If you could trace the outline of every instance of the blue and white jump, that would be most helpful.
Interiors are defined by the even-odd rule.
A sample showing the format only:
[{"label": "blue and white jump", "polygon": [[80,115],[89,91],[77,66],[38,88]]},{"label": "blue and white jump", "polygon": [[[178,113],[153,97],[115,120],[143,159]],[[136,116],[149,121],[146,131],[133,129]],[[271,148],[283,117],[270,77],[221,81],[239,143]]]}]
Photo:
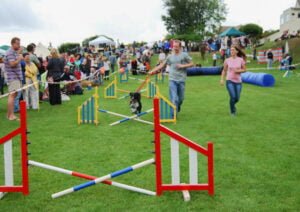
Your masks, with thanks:
[{"label": "blue and white jump", "polygon": [[[124,118],[130,118],[130,117],[125,115],[110,111],[101,109],[99,109],[99,112],[105,113],[113,115]],[[134,121],[136,121],[147,124],[153,125],[153,122],[148,121],[136,118],[133,118]]]},{"label": "blue and white jump", "polygon": [[[138,114],[134,115],[130,117],[125,118],[123,119],[110,124],[110,126],[113,126],[127,121],[132,120],[137,120],[136,118],[140,117],[141,116],[145,115],[151,112],[153,112],[153,108],[151,109],[150,109],[144,112],[142,112]],[[151,124],[153,124],[152,122]]]}]

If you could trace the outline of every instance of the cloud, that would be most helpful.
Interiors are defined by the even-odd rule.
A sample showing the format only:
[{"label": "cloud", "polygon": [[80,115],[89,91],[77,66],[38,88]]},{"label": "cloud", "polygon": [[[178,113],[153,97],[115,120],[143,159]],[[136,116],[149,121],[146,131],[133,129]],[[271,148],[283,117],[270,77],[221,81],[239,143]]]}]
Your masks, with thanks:
[{"label": "cloud", "polygon": [[[41,42],[47,45],[51,42],[55,47],[64,42],[81,42],[86,38],[90,36],[103,34],[125,43],[135,41],[152,41],[162,39],[167,34],[164,24],[161,19],[161,16],[165,11],[162,0],[90,0],[77,1],[71,0],[0,0],[0,45],[4,43],[9,43],[10,39],[15,36],[20,37],[24,45],[34,41],[36,43]],[[296,0],[283,0],[279,1],[269,0],[253,0],[249,1],[233,0],[224,0],[228,5],[229,12],[227,20],[223,25],[236,25],[254,22],[260,24],[266,29],[272,28],[276,29],[279,28],[279,19],[282,12],[290,6],[294,6]]]},{"label": "cloud", "polygon": [[1,0],[0,9],[0,29],[2,32],[19,31],[29,31],[37,29],[40,29],[42,26],[40,19],[37,17],[30,4],[33,1],[13,0]]}]

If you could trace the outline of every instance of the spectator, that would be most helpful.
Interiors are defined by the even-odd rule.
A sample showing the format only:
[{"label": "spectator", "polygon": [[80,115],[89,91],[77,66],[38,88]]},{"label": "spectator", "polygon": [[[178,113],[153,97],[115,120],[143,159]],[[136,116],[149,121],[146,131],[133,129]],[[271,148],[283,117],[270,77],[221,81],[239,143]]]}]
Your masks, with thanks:
[{"label": "spectator", "polygon": [[204,62],[205,59],[205,55],[207,48],[207,46],[205,42],[202,42],[200,48],[201,57]]},{"label": "spectator", "polygon": [[88,54],[86,54],[84,59],[82,63],[83,68],[83,72],[87,75],[85,76],[88,76],[90,75],[91,65],[91,56]]},{"label": "spectator", "polygon": [[38,108],[38,100],[39,102],[38,95],[38,83],[37,79],[38,69],[34,63],[32,61],[31,63],[31,58],[29,53],[24,53],[23,56],[26,64],[25,67],[25,80],[26,85],[29,85],[35,83],[34,86],[32,86],[30,87],[25,90],[25,97],[27,105],[27,109],[31,108],[30,107],[35,110],[39,109]]},{"label": "spectator", "polygon": [[15,37],[11,40],[11,48],[6,52],[5,63],[5,69],[7,76],[8,87],[8,91],[14,93],[10,93],[8,97],[7,119],[12,121],[14,120],[18,120],[20,119],[16,117],[14,113],[14,105],[15,97],[17,96],[17,92],[13,92],[14,91],[20,89],[21,87],[21,82],[23,79],[20,61],[23,60],[23,56],[21,55],[20,40],[19,38]]},{"label": "spectator", "polygon": [[217,55],[215,50],[212,55],[213,63],[214,68],[215,67],[217,62]]},{"label": "spectator", "polygon": [[274,57],[271,49],[269,49],[266,54],[267,58],[267,69],[272,69],[273,60],[273,56]]},{"label": "spectator", "polygon": [[103,66],[105,71],[104,76],[104,80],[109,80],[110,65],[110,60],[109,62],[108,58],[104,57],[102,58],[103,64]]},{"label": "spectator", "polygon": [[253,60],[257,60],[257,52],[256,45],[254,45],[253,48]]},{"label": "spectator", "polygon": [[[59,83],[64,70],[64,61],[60,58],[57,50],[56,49],[52,49],[51,52],[51,60],[50,58],[47,66],[48,74],[47,72],[47,77],[49,84],[49,100],[51,105],[61,104],[61,98],[60,85]],[[54,81],[54,85],[53,83]]]},{"label": "spectator", "polygon": [[133,75],[137,75],[138,62],[137,62],[136,58],[133,58],[131,61],[131,70]]},{"label": "spectator", "polygon": [[115,71],[115,67],[117,60],[115,55],[113,54],[112,53],[109,57],[111,72],[113,73]]},{"label": "spectator", "polygon": [[3,61],[4,55],[1,54],[0,57],[0,92],[2,96],[4,93],[4,65]]},{"label": "spectator", "polygon": [[39,68],[41,67],[41,64],[38,58],[34,53],[35,49],[35,45],[33,44],[31,44],[27,46],[27,52],[28,52],[30,57],[30,61],[34,63],[38,69]]}]

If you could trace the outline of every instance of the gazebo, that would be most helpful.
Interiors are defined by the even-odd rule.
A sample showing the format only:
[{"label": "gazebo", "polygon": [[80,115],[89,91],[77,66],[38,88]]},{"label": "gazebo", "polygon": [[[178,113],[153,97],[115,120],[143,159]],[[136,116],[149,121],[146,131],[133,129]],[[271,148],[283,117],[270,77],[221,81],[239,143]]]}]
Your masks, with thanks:
[{"label": "gazebo", "polygon": [[218,36],[223,37],[229,36],[236,37],[237,37],[245,35],[246,34],[238,30],[233,27],[232,27],[228,29],[223,32]]}]

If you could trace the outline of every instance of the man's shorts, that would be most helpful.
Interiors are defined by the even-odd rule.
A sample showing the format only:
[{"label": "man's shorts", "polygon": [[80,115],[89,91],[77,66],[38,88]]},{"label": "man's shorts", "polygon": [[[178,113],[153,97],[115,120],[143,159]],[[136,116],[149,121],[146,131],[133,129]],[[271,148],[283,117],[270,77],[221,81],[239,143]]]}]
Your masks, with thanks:
[{"label": "man's shorts", "polygon": [[8,84],[8,92],[12,92],[21,88],[21,81],[17,80],[12,80],[14,81],[10,81]]}]

